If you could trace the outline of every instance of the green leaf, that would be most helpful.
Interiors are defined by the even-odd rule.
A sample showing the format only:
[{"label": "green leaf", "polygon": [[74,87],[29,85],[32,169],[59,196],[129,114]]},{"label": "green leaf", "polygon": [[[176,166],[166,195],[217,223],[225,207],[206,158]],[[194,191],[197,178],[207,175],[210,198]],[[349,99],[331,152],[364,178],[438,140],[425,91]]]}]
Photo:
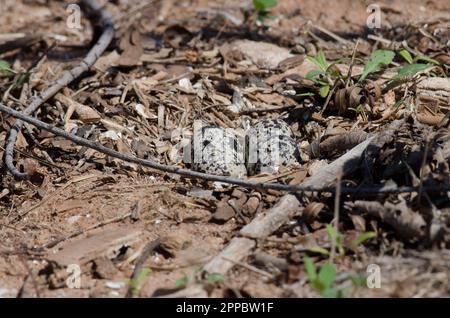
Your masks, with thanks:
[{"label": "green leaf", "polygon": [[317,246],[313,247],[312,247],[308,249],[308,250],[312,252],[321,254],[325,255],[329,255],[330,253],[329,251],[324,248]]},{"label": "green leaf", "polygon": [[335,267],[331,264],[325,264],[321,266],[318,276],[318,281],[322,283],[324,285],[325,289],[330,289],[332,286],[335,280],[336,276],[336,271]]},{"label": "green leaf", "polygon": [[363,275],[350,275],[349,278],[355,287],[356,286],[365,286],[366,284],[367,278]]},{"label": "green leaf", "polygon": [[327,97],[328,94],[330,90],[330,86],[328,85],[323,85],[325,86],[321,86],[319,90],[319,95],[324,98]]},{"label": "green leaf", "polygon": [[430,65],[428,64],[410,64],[403,67],[399,70],[397,76],[395,77],[406,77],[411,76],[415,74],[420,71],[424,70],[430,67]]},{"label": "green leaf", "polygon": [[329,289],[325,289],[322,294],[326,298],[340,298],[340,291],[333,288],[327,288]]},{"label": "green leaf", "polygon": [[323,71],[326,72],[329,66],[329,64],[326,59],[324,52],[321,50],[320,50],[316,58]]},{"label": "green leaf", "polygon": [[334,227],[330,224],[326,224],[326,230],[329,237],[331,241],[335,241],[335,243],[338,239],[338,233]]},{"label": "green leaf", "polygon": [[365,232],[361,234],[355,239],[351,242],[351,245],[356,246],[363,243],[368,240],[377,236],[375,232],[371,231],[367,232]]},{"label": "green leaf", "polygon": [[410,52],[405,49],[403,49],[399,51],[398,54],[403,58],[410,64],[414,63],[413,62],[413,58],[410,53]]},{"label": "green leaf", "polygon": [[304,93],[300,93],[296,94],[296,96],[301,97],[307,97],[314,96],[315,94],[311,92],[306,92]]},{"label": "green leaf", "polygon": [[253,5],[256,11],[261,12],[266,11],[270,8],[277,6],[278,2],[277,0],[253,0]]},{"label": "green leaf", "polygon": [[24,72],[26,73],[21,73],[17,76],[14,84],[14,88],[21,88],[25,83],[29,82],[30,76],[31,78],[31,73],[29,72]]},{"label": "green leaf", "polygon": [[309,56],[306,58],[318,66],[323,72],[327,72],[328,67],[330,66],[326,59],[324,52],[321,50],[320,50],[317,55],[316,57],[311,57]]},{"label": "green leaf", "polygon": [[182,288],[186,286],[188,282],[188,278],[186,274],[183,274],[183,277],[176,280],[174,286],[175,284],[175,288]]},{"label": "green leaf", "polygon": [[332,67],[342,62],[343,59],[338,59],[329,64],[326,71],[326,73],[341,79],[342,75],[340,71],[339,68],[335,67]]},{"label": "green leaf", "polygon": [[317,280],[317,275],[316,268],[312,260],[312,259],[305,255],[303,259],[305,267],[310,283],[312,283]]},{"label": "green leaf", "polygon": [[418,55],[414,58],[413,63],[417,63],[418,61],[422,61],[433,64],[437,65],[441,65],[442,64],[438,61],[429,57],[422,55]]},{"label": "green leaf", "polygon": [[210,283],[216,283],[223,282],[224,280],[224,276],[218,273],[212,273],[208,275],[207,280]]},{"label": "green leaf", "polygon": [[354,107],[349,107],[348,109],[353,111],[358,114],[362,112],[363,110],[363,109],[362,105],[358,105],[357,107],[353,108]]},{"label": "green leaf", "polygon": [[387,65],[391,63],[395,55],[396,54],[392,51],[386,50],[377,50],[372,53],[370,58],[369,60],[364,67],[363,72],[359,80],[359,82],[360,82],[365,79],[368,75],[379,70],[380,65]]},{"label": "green leaf", "polygon": [[134,297],[138,295],[139,294],[140,286],[147,276],[150,274],[151,270],[150,268],[146,268],[146,267],[141,269],[136,277],[130,280],[129,284],[130,284],[132,290],[132,294]]},{"label": "green leaf", "polygon": [[150,274],[151,270],[152,269],[148,268],[144,267],[146,268],[142,268],[138,274],[136,278],[137,282],[140,283]]},{"label": "green leaf", "polygon": [[323,71],[319,70],[312,70],[308,72],[306,76],[306,79],[313,81],[316,81],[316,78],[320,75],[326,75]]},{"label": "green leaf", "polygon": [[11,68],[10,64],[6,61],[4,60],[0,60],[0,78],[7,77],[9,77],[13,75],[14,73]]}]

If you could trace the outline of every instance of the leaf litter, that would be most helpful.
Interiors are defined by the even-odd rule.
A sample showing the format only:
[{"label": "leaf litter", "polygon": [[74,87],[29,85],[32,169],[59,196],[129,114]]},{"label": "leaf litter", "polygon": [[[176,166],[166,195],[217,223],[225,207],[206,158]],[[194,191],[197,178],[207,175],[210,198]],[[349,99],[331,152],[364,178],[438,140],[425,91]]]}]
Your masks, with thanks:
[{"label": "leaf litter", "polygon": [[[285,194],[276,190],[259,190],[188,179],[118,160],[25,123],[13,152],[16,167],[30,177],[27,181],[16,181],[3,166],[0,187],[0,255],[0,289],[12,298],[25,286],[31,296],[126,296],[128,284],[111,289],[111,282],[129,279],[145,244],[161,237],[163,244],[145,259],[146,274],[133,289],[133,296],[155,296],[181,289],[175,286],[180,277],[188,277],[182,287],[185,293],[218,296],[232,295],[317,297],[366,296],[448,296],[450,221],[448,188],[450,151],[449,139],[448,18],[411,19],[410,9],[400,15],[404,24],[396,23],[397,14],[386,12],[387,20],[398,27],[383,28],[366,37],[362,32],[363,21],[349,24],[331,4],[323,7],[330,19],[309,15],[314,25],[302,14],[318,4],[305,0],[302,11],[295,11],[296,4],[264,5],[264,0],[247,7],[198,0],[188,8],[176,3],[146,7],[136,1],[108,4],[106,9],[111,12],[118,27],[114,41],[92,68],[41,106],[35,116],[67,131],[123,153],[183,168],[183,152],[192,138],[195,120],[215,126],[245,130],[260,119],[283,119],[289,124],[302,155],[302,166],[280,168],[276,174],[260,174],[250,179],[294,185],[302,184],[365,141],[371,140],[360,159],[340,178],[342,187],[372,189],[337,195],[328,193],[299,193],[287,216],[276,210]],[[93,30],[84,16],[80,32],[66,29],[63,3],[44,6],[39,1],[19,2],[5,14],[14,26],[0,24],[1,31],[12,36],[0,38],[0,87],[2,103],[21,111],[37,93],[48,87],[61,73],[77,63],[74,59],[54,59],[62,49],[70,51],[71,42],[88,49]],[[194,274],[230,245],[245,225],[254,228],[260,221],[264,226],[263,242],[256,247],[240,250],[230,268],[217,279],[201,279]],[[74,253],[82,262],[86,288],[77,292],[64,286],[64,272],[54,260]],[[373,262],[383,269],[383,289],[370,289],[356,279]],[[113,240],[106,238],[105,246],[90,242],[106,235],[125,232],[144,231],[139,240],[130,240],[115,248]],[[48,275],[36,275],[34,288],[25,284],[30,273],[25,268],[9,269],[24,254],[29,268],[48,269]],[[14,119],[4,115],[0,125],[0,137],[4,142]],[[22,41],[34,29],[40,41]],[[435,0],[437,11],[448,12],[444,2]],[[356,38],[346,37],[345,32],[361,28]],[[366,16],[364,5],[361,9],[355,20]],[[395,189],[388,193],[377,193],[377,189]],[[269,211],[276,219],[264,219]],[[25,19],[13,20],[16,15],[24,15]],[[415,191],[400,191],[414,186]],[[337,254],[328,264],[331,253]]]}]

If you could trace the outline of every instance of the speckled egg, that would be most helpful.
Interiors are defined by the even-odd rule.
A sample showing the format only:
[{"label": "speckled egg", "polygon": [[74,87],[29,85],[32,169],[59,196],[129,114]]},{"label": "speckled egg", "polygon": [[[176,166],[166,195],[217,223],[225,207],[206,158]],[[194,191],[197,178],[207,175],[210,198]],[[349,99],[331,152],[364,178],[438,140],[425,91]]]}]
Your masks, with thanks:
[{"label": "speckled egg", "polygon": [[246,175],[244,148],[244,140],[237,135],[232,129],[224,129],[219,127],[209,126],[204,126],[194,132],[191,144],[191,165],[193,170],[206,173],[225,176],[242,177]]},{"label": "speckled egg", "polygon": [[292,130],[287,123],[279,119],[269,119],[258,122],[247,132],[246,139],[246,164],[248,176],[261,173],[276,173],[281,166],[286,166],[297,163],[301,160],[300,153],[297,143],[294,138]]}]

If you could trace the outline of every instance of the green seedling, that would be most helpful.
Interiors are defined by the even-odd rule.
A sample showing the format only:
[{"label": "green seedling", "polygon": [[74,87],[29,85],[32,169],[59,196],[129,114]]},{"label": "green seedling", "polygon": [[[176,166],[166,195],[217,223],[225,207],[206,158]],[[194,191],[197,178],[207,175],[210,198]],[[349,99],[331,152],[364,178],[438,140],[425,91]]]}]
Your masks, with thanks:
[{"label": "green seedling", "polygon": [[365,232],[360,234],[357,238],[353,240],[350,244],[351,247],[356,247],[361,244],[362,244],[371,239],[376,237],[376,233],[372,231],[368,231],[370,232]]},{"label": "green seedling", "polygon": [[417,73],[424,70],[429,68],[433,66],[429,64],[409,64],[405,66],[403,66],[400,70],[399,68],[398,74],[393,78],[403,78],[407,77],[412,76]]},{"label": "green seedling", "polygon": [[[410,52],[404,49],[401,50],[396,53],[401,56],[408,64],[399,69],[397,76],[394,77],[394,81],[396,79],[408,77],[412,76],[419,72],[423,71],[435,65],[440,65],[439,62],[431,58],[422,55],[418,55],[413,58]],[[417,63],[421,61],[427,63]]]},{"label": "green seedling", "polygon": [[340,275],[344,277],[343,284],[339,285],[342,287],[336,286],[337,270],[333,264],[327,263],[323,265],[318,269],[310,257],[306,256],[304,258],[304,264],[307,274],[309,283],[315,291],[324,297],[329,298],[341,298],[345,297],[350,287],[348,283],[354,286],[364,286],[366,283],[366,277],[363,275]]},{"label": "green seedling", "polygon": [[398,52],[397,54],[401,56],[406,61],[410,64],[413,64],[414,62],[413,58],[409,51],[405,50],[407,49],[403,49],[399,51]]},{"label": "green seedling", "polygon": [[6,61],[4,60],[0,60],[0,78],[5,78],[10,77],[14,75],[14,71],[11,69],[11,65]]},{"label": "green seedling", "polygon": [[187,286],[188,281],[188,277],[185,272],[184,274],[183,272],[183,276],[175,281],[174,287],[177,288],[183,288]]},{"label": "green seedling", "polygon": [[363,81],[369,74],[376,72],[379,70],[380,66],[384,65],[388,65],[393,61],[395,54],[393,51],[385,50],[375,50],[371,55],[369,60],[365,65],[363,69],[363,72],[360,78],[359,77],[359,82]]},{"label": "green seedling", "polygon": [[353,111],[357,114],[363,113],[364,109],[362,105],[358,105],[357,107],[353,108],[354,107],[349,107],[348,109]]},{"label": "green seedling", "polygon": [[336,277],[336,269],[334,265],[328,263],[321,266],[318,271],[316,267],[311,258],[304,256],[304,262],[305,268],[307,273],[309,282],[316,292],[327,298],[340,298],[344,297],[344,290],[334,288],[334,285]]},{"label": "green seedling", "polygon": [[23,73],[19,73],[16,77],[13,88],[20,89],[24,84],[29,82],[31,75],[31,73],[29,72],[25,72]]},{"label": "green seedling", "polygon": [[331,224],[327,224],[326,226],[326,230],[329,237],[332,242],[334,242],[335,245],[339,255],[342,256],[346,255],[345,254],[345,249],[344,249],[342,236]]},{"label": "green seedling", "polygon": [[258,20],[261,20],[266,17],[270,9],[277,6],[278,2],[277,0],[253,0],[253,6],[258,16]]},{"label": "green seedling", "polygon": [[[323,98],[327,97],[330,91],[334,81],[332,80],[342,78],[342,76],[339,71],[332,67],[341,61],[340,60],[334,61],[331,63],[328,62],[323,51],[319,51],[316,57],[312,57],[308,56],[307,59],[309,60],[319,67],[319,70],[311,70],[306,76],[307,79],[312,81],[319,86],[319,95]],[[311,96],[303,94],[297,96]]]},{"label": "green seedling", "polygon": [[[316,291],[324,297],[331,298],[340,298],[345,297],[347,290],[346,288],[339,288],[334,286],[335,284],[337,270],[333,264],[329,263],[322,265],[318,270],[310,257],[306,256],[304,258],[304,263],[310,284]],[[331,224],[327,224],[326,227],[327,233],[331,241],[333,241],[338,253],[341,257],[345,255],[347,249],[353,248],[377,236],[375,232],[364,232],[346,246],[343,243],[343,237]],[[365,284],[365,276],[360,276],[348,275],[347,279],[355,286],[361,286]],[[310,251],[331,257],[330,251],[321,247],[312,247]]]},{"label": "green seedling", "polygon": [[[327,61],[324,53],[321,49],[315,57],[313,57],[309,56],[306,58],[315,64],[319,67],[322,73],[326,73],[330,65]],[[310,72],[315,72],[314,70]]]},{"label": "green seedling", "polygon": [[416,55],[413,59],[413,57],[410,52],[405,49],[402,49],[396,53],[401,56],[406,61],[410,64],[412,64],[416,63],[420,61],[427,62],[425,63],[431,64],[440,65],[441,63],[429,57],[422,55]]},{"label": "green seedling", "polygon": [[224,279],[223,275],[222,275],[218,273],[210,273],[212,274],[208,274],[207,278],[207,282],[212,284],[216,284],[219,283],[224,282],[225,279]]},{"label": "green seedling", "polygon": [[129,284],[131,288],[133,297],[137,297],[139,295],[140,289],[142,283],[147,277],[150,274],[151,270],[150,268],[142,268],[139,272],[137,276],[129,281]]},{"label": "green seedling", "polygon": [[[337,231],[331,224],[326,224],[326,230],[329,238],[336,248],[339,257],[345,256],[348,250],[353,250],[353,249],[371,239],[376,237],[376,233],[371,231],[362,233],[355,239],[350,242],[351,243],[344,244],[343,235]],[[329,256],[331,255],[330,251],[324,248],[317,246],[309,248],[310,252],[316,253],[324,255]]]}]

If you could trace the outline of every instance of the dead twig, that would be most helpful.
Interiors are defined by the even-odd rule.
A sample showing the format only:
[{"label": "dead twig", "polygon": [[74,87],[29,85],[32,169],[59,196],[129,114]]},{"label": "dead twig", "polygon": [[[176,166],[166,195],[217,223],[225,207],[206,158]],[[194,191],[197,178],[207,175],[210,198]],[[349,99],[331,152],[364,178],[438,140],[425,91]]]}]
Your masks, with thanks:
[{"label": "dead twig", "polygon": [[26,277],[17,295],[17,298],[31,298],[35,297],[39,298],[39,292],[35,279],[38,274],[38,270],[37,268],[29,269],[24,260],[23,263],[27,269],[28,269],[29,273]]},{"label": "dead twig", "polygon": [[344,45],[349,45],[351,42],[339,36],[333,32],[326,29],[320,26],[314,24],[310,21],[308,22],[311,27],[327,35],[332,38],[336,41],[339,42]]},{"label": "dead twig", "polygon": [[118,217],[115,217],[102,222],[100,222],[89,227],[85,229],[80,230],[63,237],[58,238],[50,242],[45,244],[38,249],[39,250],[51,248],[57,245],[62,242],[66,241],[70,239],[95,229],[106,225],[109,224],[121,221],[131,216],[131,212],[125,214]]},{"label": "dead twig", "polygon": [[352,70],[354,65],[354,61],[356,56],[357,48],[359,44],[359,39],[358,39],[355,44],[353,51],[351,60],[349,68],[347,75],[345,86],[345,88],[348,88],[350,83],[351,77],[352,79]]}]

